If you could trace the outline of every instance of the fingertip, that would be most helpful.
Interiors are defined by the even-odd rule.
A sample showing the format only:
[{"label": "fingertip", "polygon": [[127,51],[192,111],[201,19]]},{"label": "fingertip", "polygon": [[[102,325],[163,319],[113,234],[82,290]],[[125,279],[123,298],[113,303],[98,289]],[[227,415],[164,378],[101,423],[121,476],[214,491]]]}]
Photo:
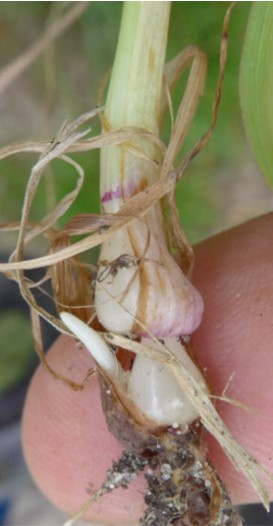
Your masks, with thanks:
[{"label": "fingertip", "polygon": [[[57,506],[70,514],[76,513],[87,499],[90,493],[100,487],[113,461],[119,458],[122,448],[116,439],[109,433],[101,406],[98,379],[95,375],[82,391],[74,391],[68,386],[54,379],[43,367],[39,365],[30,385],[23,414],[22,435],[25,458],[32,476],[43,493]],[[89,520],[106,522],[118,521],[121,525],[135,520],[142,514],[141,480],[132,485],[125,495],[124,490],[118,490],[104,497],[90,509],[86,516]],[[93,363],[89,354],[83,346],[76,346],[73,338],[61,336],[48,353],[48,362],[53,369],[77,382],[81,382]]]},{"label": "fingertip", "polygon": [[[273,247],[271,241],[273,222],[273,214],[268,214],[218,235],[200,244],[196,249],[195,283],[203,295],[205,306],[203,322],[200,328],[193,336],[194,349],[205,372],[214,395],[221,395],[227,386],[226,396],[254,409],[252,412],[237,407],[231,402],[216,402],[217,407],[226,425],[238,441],[272,472],[273,466],[271,456],[273,427],[271,413],[273,395],[272,374],[272,300],[273,292],[272,269]],[[232,465],[221,448],[212,437],[208,437],[210,455],[216,468],[226,484],[234,502],[256,502],[258,498],[245,476]],[[270,493],[273,494],[269,484]]]}]

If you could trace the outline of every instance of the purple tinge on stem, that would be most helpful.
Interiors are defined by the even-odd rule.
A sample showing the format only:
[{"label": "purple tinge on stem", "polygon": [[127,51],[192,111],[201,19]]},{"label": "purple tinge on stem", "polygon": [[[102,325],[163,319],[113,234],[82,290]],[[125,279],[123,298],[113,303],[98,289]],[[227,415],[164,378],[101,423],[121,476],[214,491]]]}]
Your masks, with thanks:
[{"label": "purple tinge on stem", "polygon": [[115,200],[116,199],[121,199],[123,196],[122,186],[120,185],[113,190],[107,191],[103,194],[101,198],[101,202],[104,203]]}]

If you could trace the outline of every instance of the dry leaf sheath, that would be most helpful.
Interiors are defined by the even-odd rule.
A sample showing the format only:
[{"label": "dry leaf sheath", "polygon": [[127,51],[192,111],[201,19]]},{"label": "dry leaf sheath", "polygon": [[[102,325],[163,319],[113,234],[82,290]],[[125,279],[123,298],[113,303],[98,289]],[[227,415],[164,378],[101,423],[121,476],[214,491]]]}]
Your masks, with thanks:
[{"label": "dry leaf sheath", "polygon": [[[230,8],[225,18],[220,57],[220,71],[211,125],[208,131],[176,167],[175,160],[187,133],[204,87],[206,71],[206,56],[198,49],[190,46],[164,67],[170,5],[166,2],[126,2],[124,9],[118,46],[105,107],[101,107],[64,126],[53,143],[18,145],[0,150],[0,158],[21,151],[36,151],[42,155],[33,168],[26,194],[20,225],[6,225],[5,229],[19,228],[17,247],[8,264],[1,264],[0,269],[18,280],[22,293],[32,308],[37,350],[49,372],[75,389],[83,388],[86,378],[79,386],[49,368],[42,351],[37,312],[61,330],[66,327],[85,344],[95,359],[100,379],[103,408],[110,430],[124,445],[125,451],[109,470],[104,483],[87,501],[77,515],[65,524],[71,525],[102,495],[119,487],[126,487],[139,472],[144,471],[147,487],[145,496],[146,510],[139,523],[143,526],[240,526],[241,521],[213,467],[207,460],[203,434],[204,428],[214,435],[230,459],[250,480],[264,504],[268,509],[268,496],[258,473],[259,469],[272,477],[263,467],[234,440],[214,407],[208,386],[190,348],[189,337],[201,322],[203,307],[202,298],[190,281],[194,255],[179,222],[174,196],[175,186],[190,161],[207,143],[214,127],[221,95],[227,48],[227,30]],[[67,210],[80,191],[83,175],[81,167],[68,156],[69,152],[86,151],[101,147],[101,216],[87,215],[74,218],[61,233],[55,231],[56,220]],[[32,225],[29,220],[31,205],[47,164],[56,156],[71,164],[79,174],[76,186],[38,225]],[[57,306],[61,319],[53,317],[39,307],[32,292],[32,284],[24,278],[23,269],[49,266]],[[160,126],[164,112],[168,105],[172,116],[170,92],[180,76],[189,65],[190,70],[185,93],[173,123],[172,135],[167,147],[160,141]],[[24,261],[24,249],[26,244],[44,232],[51,243],[51,251],[46,257]],[[89,139],[77,129],[96,113],[100,115],[103,131],[101,136]],[[77,255],[100,244],[101,250],[97,267],[93,268],[80,262]],[[85,238],[70,245],[70,234],[87,234]]]}]

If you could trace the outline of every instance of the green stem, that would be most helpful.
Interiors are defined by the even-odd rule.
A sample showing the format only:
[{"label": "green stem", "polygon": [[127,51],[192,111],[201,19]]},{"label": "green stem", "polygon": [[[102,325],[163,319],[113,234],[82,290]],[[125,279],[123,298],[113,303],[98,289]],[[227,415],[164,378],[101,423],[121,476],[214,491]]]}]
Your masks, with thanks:
[{"label": "green stem", "polygon": [[124,2],[122,19],[118,44],[105,109],[106,117],[114,128],[124,126],[135,126],[144,128],[154,133],[158,133],[158,124],[163,72],[167,39],[170,8],[170,2],[151,2]]},{"label": "green stem", "polygon": [[[160,105],[163,80],[163,76],[170,10],[170,2],[151,2],[124,2],[124,6],[119,38],[105,109],[104,130],[113,130],[123,127],[130,127],[143,128],[158,136],[159,130]],[[108,147],[101,150],[101,171],[100,175],[102,207],[106,212],[116,212],[129,196],[150,184],[158,175],[158,166],[153,161],[161,162],[160,151],[151,141],[138,138],[130,141],[130,147]],[[148,162],[143,157],[149,158],[153,162]]]}]

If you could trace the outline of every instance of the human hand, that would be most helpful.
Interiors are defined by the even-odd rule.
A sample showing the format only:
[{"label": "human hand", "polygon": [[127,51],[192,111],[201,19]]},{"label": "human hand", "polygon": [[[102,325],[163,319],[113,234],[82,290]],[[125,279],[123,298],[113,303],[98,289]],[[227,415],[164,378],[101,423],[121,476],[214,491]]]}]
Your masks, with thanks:
[{"label": "human hand", "polygon": [[[251,413],[225,402],[216,402],[221,416],[238,441],[273,472],[272,447],[273,422],[271,416],[273,396],[273,361],[272,348],[273,320],[272,311],[273,283],[272,277],[273,247],[271,240],[273,227],[273,214],[268,214],[207,240],[195,248],[196,260],[193,281],[203,295],[205,306],[203,322],[192,338],[193,347],[200,363],[206,371],[207,379],[214,393],[220,395],[231,377],[227,395],[253,408],[257,413]],[[123,448],[109,432],[101,408],[98,381],[95,375],[83,391],[75,392],[53,378],[40,366],[34,375],[26,401],[23,420],[23,441],[26,460],[33,477],[43,492],[58,506],[70,514],[75,513],[87,499],[86,490],[99,488],[104,479],[106,471],[119,456]],[[122,524],[137,521],[143,510],[144,481],[142,475],[126,490],[120,489],[104,497],[90,509],[87,515],[89,520]],[[49,364],[59,372],[80,382],[93,362],[87,350],[76,346],[73,338],[61,336],[48,353]],[[234,503],[251,502],[257,501],[257,497],[245,477],[233,467],[213,438],[208,436],[209,457],[226,485]]]}]

